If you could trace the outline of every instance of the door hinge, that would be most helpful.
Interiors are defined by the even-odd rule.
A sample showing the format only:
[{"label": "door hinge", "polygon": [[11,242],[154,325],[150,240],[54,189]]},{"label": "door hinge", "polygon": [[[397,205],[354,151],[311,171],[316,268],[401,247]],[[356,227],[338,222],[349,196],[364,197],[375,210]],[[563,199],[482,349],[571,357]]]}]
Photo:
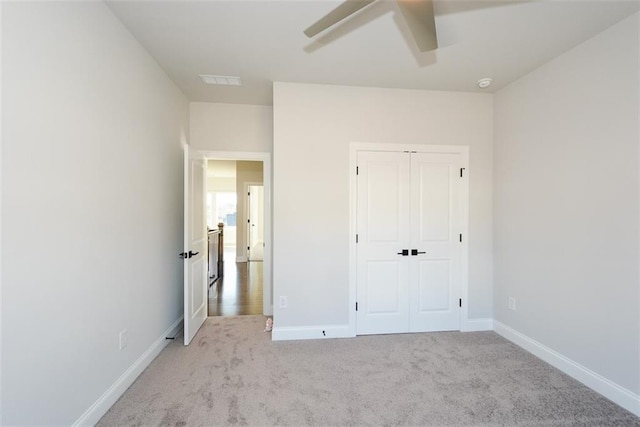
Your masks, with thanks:
[{"label": "door hinge", "polygon": [[459,302],[459,307],[462,307],[462,300],[460,297]]},{"label": "door hinge", "polygon": [[359,173],[359,168],[360,167],[356,166],[356,175],[360,174]]},{"label": "door hinge", "polygon": [[248,196],[250,196],[250,192],[248,192]]},{"label": "door hinge", "polygon": [[466,169],[464,168],[460,168],[460,177],[463,177],[463,171]]},{"label": "door hinge", "polygon": [[246,220],[249,222],[247,223],[250,223],[250,219]]},{"label": "door hinge", "polygon": [[358,305],[357,301],[355,305],[356,311],[358,311]]},{"label": "door hinge", "polygon": [[250,251],[250,247],[248,245],[247,250]]},{"label": "door hinge", "polygon": [[360,235],[356,234],[356,243],[360,242],[359,241],[359,236]]},{"label": "door hinge", "polygon": [[459,234],[459,241],[462,242],[463,240],[462,234]]}]

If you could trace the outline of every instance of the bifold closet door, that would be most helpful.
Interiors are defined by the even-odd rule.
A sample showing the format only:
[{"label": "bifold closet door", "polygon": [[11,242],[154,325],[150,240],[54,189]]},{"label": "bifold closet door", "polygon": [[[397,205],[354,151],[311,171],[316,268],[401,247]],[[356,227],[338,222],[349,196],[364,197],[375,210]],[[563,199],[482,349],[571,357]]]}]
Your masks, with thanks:
[{"label": "bifold closet door", "polygon": [[460,182],[458,175],[462,156],[456,154],[393,152],[370,152],[362,151],[358,153],[357,202],[357,224],[358,242],[356,246],[357,304],[357,334],[375,334],[430,331],[458,330],[460,326],[458,301],[461,281],[461,246],[459,240],[459,230],[461,221]]}]

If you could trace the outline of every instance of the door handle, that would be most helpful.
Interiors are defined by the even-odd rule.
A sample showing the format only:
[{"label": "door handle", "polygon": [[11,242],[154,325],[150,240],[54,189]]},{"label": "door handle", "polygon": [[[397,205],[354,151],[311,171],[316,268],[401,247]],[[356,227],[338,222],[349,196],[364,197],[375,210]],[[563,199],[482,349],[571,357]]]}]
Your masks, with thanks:
[{"label": "door handle", "polygon": [[182,259],[189,259],[198,254],[200,253],[198,252],[194,252],[190,251],[187,253],[188,252],[183,252],[179,254],[179,257]]},{"label": "door handle", "polygon": [[403,249],[402,252],[399,252],[397,253],[398,255],[407,256],[409,255],[409,250],[407,249]]},{"label": "door handle", "polygon": [[417,249],[412,249],[411,251],[411,255],[414,256],[415,256],[419,254],[426,254],[426,252],[422,251],[419,252]]}]

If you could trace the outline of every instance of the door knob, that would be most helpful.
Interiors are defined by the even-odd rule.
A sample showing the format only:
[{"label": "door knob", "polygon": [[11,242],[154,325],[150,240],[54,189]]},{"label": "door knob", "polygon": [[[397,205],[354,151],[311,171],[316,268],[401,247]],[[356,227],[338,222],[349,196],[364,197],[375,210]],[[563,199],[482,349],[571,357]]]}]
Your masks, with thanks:
[{"label": "door knob", "polygon": [[398,255],[407,256],[409,255],[409,250],[407,249],[403,249],[402,252],[399,252],[397,253]]},{"label": "door knob", "polygon": [[189,251],[188,256],[188,258],[190,258],[198,254],[199,254],[199,252],[195,252]]},{"label": "door knob", "polygon": [[412,249],[411,251],[411,255],[414,256],[415,256],[419,254],[423,254],[427,253],[423,251],[419,251],[416,249]]}]

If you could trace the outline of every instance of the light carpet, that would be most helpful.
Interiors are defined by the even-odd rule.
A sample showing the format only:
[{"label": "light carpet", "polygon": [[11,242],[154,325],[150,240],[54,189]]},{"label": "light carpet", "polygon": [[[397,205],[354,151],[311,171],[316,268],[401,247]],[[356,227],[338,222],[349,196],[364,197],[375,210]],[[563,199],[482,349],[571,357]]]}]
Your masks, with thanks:
[{"label": "light carpet", "polygon": [[99,422],[98,426],[181,426],[248,425],[253,426],[292,425],[342,426],[347,425],[494,426],[640,426],[640,419],[493,332],[461,333],[457,332],[366,336],[342,339],[272,342],[270,333],[264,332],[265,317],[261,316],[209,317],[189,347],[184,347],[179,339],[167,346]]}]

